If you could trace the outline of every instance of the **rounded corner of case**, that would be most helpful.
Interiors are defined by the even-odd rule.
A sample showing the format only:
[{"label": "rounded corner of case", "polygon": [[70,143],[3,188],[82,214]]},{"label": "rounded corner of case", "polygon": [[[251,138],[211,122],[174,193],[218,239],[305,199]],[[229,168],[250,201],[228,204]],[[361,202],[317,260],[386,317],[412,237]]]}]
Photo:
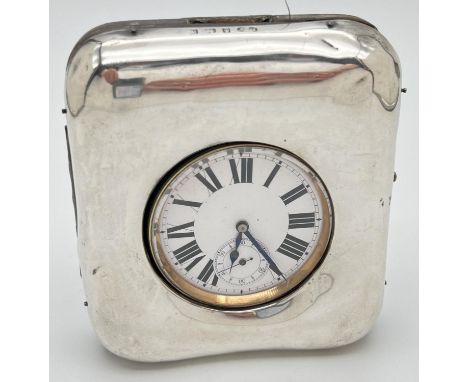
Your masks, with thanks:
[{"label": "rounded corner of case", "polygon": [[365,69],[372,75],[373,81],[373,92],[387,111],[393,111],[396,107],[400,98],[401,78],[401,68],[399,58],[392,46],[383,35],[376,31],[374,33],[366,35],[356,35],[360,45],[360,50],[357,57]]},{"label": "rounded corner of case", "polygon": [[89,40],[76,46],[71,54],[70,54],[66,69],[65,82],[65,92],[67,107],[72,116],[76,116],[85,104],[85,100],[88,87],[96,73],[99,71],[100,63],[100,42],[93,40]]},{"label": "rounded corner of case", "polygon": [[374,329],[382,311],[384,289],[382,281],[382,288],[371,298],[363,294],[358,302],[356,301],[359,314],[356,314],[356,310],[350,310],[346,313],[344,315],[338,324],[338,326],[340,333],[337,337],[337,340],[334,347],[339,347],[349,345],[358,341],[365,337]]},{"label": "rounded corner of case", "polygon": [[111,334],[101,330],[97,330],[97,326],[93,325],[95,334],[99,343],[105,350],[113,355],[130,361],[139,362],[148,362],[153,361],[146,358],[137,351],[133,352],[129,352],[129,347],[124,344],[119,344],[118,342]]},{"label": "rounded corner of case", "polygon": [[352,345],[356,343],[365,339],[374,329],[376,325],[376,322],[380,314],[380,308],[376,314],[370,320],[365,322],[360,329],[355,331],[355,332],[344,337],[331,347],[336,348],[343,347]]}]

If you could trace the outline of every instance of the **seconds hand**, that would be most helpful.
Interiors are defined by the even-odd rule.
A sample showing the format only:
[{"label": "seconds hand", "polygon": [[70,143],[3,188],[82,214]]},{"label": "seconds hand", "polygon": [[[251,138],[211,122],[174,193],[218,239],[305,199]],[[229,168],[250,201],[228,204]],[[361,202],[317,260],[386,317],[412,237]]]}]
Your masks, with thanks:
[{"label": "seconds hand", "polygon": [[[231,269],[238,266],[242,265],[246,265],[244,264],[238,263],[234,265],[232,265],[228,268],[226,268],[220,271],[217,272],[222,273],[228,270],[231,272]],[[245,260],[245,264],[246,263],[250,261],[253,260],[253,257],[249,257],[251,258]]]}]

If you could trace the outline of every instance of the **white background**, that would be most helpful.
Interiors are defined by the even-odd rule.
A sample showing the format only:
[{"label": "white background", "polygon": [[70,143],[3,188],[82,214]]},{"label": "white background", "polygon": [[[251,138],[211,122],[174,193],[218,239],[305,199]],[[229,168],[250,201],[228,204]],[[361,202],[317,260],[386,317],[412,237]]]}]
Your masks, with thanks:
[{"label": "white background", "polygon": [[408,88],[408,94],[403,93],[395,168],[399,176],[393,191],[388,251],[386,296],[380,318],[370,334],[355,344],[338,349],[322,351],[254,352],[159,364],[140,364],[120,359],[102,348],[95,337],[87,316],[79,273],[64,129],[65,117],[59,112],[64,105],[63,92],[66,60],[75,42],[89,29],[105,22],[129,19],[148,19],[205,16],[261,14],[287,14],[287,9],[283,1],[159,1],[155,0],[139,1],[96,0],[92,1],[52,0],[50,4],[50,260],[50,372],[52,381],[152,381],[156,380],[237,381],[263,380],[372,381],[418,381],[418,116],[418,6],[416,0],[384,2],[372,1],[337,2],[288,0],[292,13],[341,13],[359,16],[375,24],[390,41],[400,56],[404,87]]}]

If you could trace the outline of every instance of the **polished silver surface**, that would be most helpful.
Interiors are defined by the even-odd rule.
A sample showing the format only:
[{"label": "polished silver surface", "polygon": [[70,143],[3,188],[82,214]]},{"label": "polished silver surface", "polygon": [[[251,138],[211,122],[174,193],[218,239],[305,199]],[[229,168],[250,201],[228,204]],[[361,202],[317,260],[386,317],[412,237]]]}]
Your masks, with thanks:
[{"label": "polished silver surface", "polygon": [[[400,96],[400,68],[397,56],[388,42],[375,28],[362,20],[340,15],[260,16],[114,23],[99,27],[84,36],[73,50],[67,67],[66,90],[69,147],[76,202],[79,255],[90,316],[97,334],[106,348],[121,356],[142,361],[160,361],[245,350],[287,348],[308,349],[339,346],[358,340],[369,331],[380,310],[383,292],[388,219],[394,170],[393,165]],[[167,288],[149,264],[142,240],[143,213],[148,197],[158,180],[179,161],[196,151],[210,146],[233,141],[261,142],[282,147],[298,155],[319,172],[331,195],[335,212],[335,232],[329,255],[311,279],[293,294],[262,307],[224,311],[211,309],[189,302]]]}]

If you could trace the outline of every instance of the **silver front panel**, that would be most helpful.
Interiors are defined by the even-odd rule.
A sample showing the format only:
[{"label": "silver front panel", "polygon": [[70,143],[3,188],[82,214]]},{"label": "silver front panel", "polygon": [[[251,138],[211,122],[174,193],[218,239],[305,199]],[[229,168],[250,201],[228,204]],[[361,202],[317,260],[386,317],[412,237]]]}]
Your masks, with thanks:
[{"label": "silver front panel", "polygon": [[[66,78],[68,136],[77,215],[77,227],[80,264],[92,323],[104,346],[120,356],[141,361],[158,361],[257,349],[313,349],[340,346],[357,340],[369,331],[379,312],[383,295],[386,248],[400,95],[400,68],[397,56],[385,38],[372,26],[358,19],[342,16],[314,16],[179,20],[117,23],[99,27],[83,37],[70,55]],[[300,156],[320,174],[332,197],[335,214],[334,238],[328,255],[320,268],[307,283],[291,296],[264,307],[228,312],[204,308],[173,293],[155,273],[148,261],[142,238],[142,218],[148,197],[158,180],[179,161],[200,149],[231,141],[261,142],[279,146]]]}]

